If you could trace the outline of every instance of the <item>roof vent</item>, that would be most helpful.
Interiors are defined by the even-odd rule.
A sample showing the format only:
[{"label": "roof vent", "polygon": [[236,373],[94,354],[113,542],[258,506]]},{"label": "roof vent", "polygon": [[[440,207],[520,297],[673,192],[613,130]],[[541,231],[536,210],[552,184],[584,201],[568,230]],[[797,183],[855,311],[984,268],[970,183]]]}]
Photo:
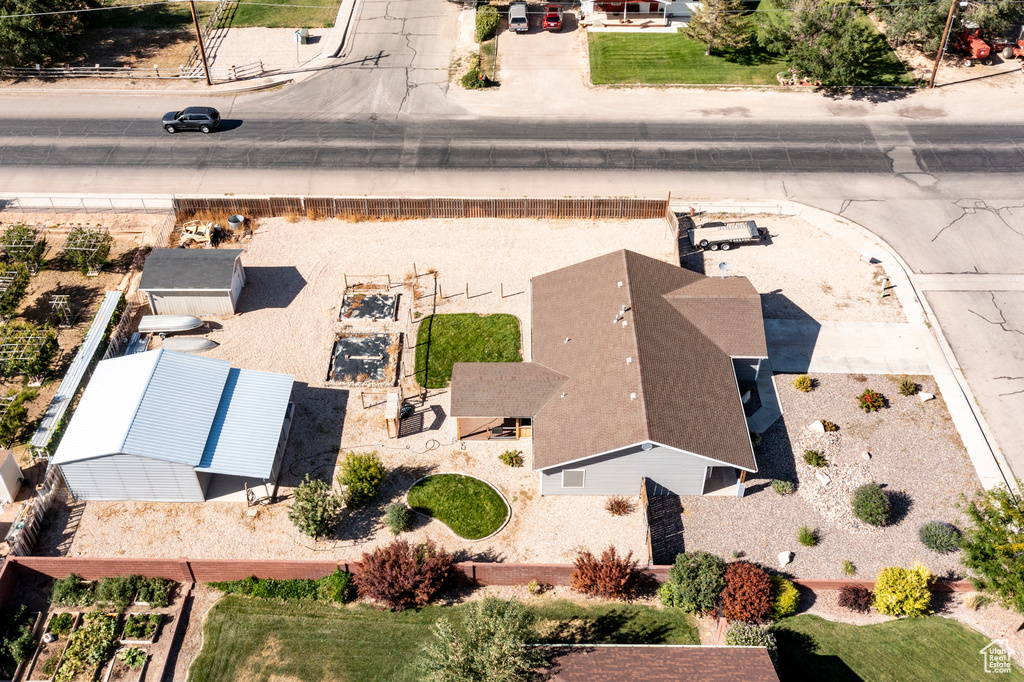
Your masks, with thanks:
[{"label": "roof vent", "polygon": [[617,285],[619,288],[623,287],[624,284],[623,281],[619,281],[617,284]]},{"label": "roof vent", "polygon": [[653,444],[649,442],[646,442],[641,445],[641,449],[645,451],[649,451],[649,450],[653,449]]},{"label": "roof vent", "polygon": [[566,337],[563,342],[565,344],[566,344],[570,341],[570,337]]},{"label": "roof vent", "polygon": [[563,398],[565,398],[567,394],[566,392],[562,392],[560,397]]},{"label": "roof vent", "polygon": [[628,321],[626,320],[622,320],[622,327],[627,327],[628,325]]},{"label": "roof vent", "polygon": [[632,357],[627,357],[626,359],[626,363],[630,365],[633,361]]},{"label": "roof vent", "polygon": [[630,393],[630,398],[631,400],[635,400],[637,397],[637,393],[633,392],[634,393]]}]

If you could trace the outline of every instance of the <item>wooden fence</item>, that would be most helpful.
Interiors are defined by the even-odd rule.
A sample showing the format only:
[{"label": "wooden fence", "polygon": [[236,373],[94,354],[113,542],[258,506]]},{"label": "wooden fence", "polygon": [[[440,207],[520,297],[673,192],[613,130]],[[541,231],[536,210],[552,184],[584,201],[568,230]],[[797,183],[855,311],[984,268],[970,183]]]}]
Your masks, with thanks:
[{"label": "wooden fence", "polygon": [[[0,67],[0,79],[45,78],[80,78],[84,77],[97,78],[153,79],[195,79],[204,77],[202,69],[197,72],[195,67],[183,66],[169,68],[122,66],[71,66],[30,68],[20,67]],[[262,60],[243,65],[209,69],[212,81],[234,81],[261,77],[266,71],[264,64]]]},{"label": "wooden fence", "polygon": [[263,218],[296,215],[312,218],[363,217],[385,219],[496,217],[503,218],[631,219],[657,219],[666,216],[667,200],[628,198],[497,198],[483,199],[461,198],[368,198],[306,197],[174,197],[174,209],[180,220],[204,212],[240,214],[250,218]]},{"label": "wooden fence", "polygon": [[652,535],[650,525],[650,519],[648,514],[649,502],[647,486],[648,479],[642,476],[640,490],[640,495],[641,511],[643,516],[646,541],[646,558],[648,566],[653,565],[653,548]]}]

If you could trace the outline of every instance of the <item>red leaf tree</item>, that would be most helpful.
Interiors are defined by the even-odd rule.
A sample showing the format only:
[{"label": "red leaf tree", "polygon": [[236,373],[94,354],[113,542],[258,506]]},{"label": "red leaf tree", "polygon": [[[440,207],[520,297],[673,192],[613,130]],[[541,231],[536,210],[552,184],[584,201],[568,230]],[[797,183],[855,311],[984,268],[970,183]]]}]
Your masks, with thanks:
[{"label": "red leaf tree", "polygon": [[453,572],[451,555],[428,539],[423,544],[413,545],[404,540],[397,540],[386,546],[380,547],[369,553],[363,553],[360,568],[355,574],[355,580],[360,596],[372,598],[389,608],[398,611],[415,606],[425,606],[450,580]]}]

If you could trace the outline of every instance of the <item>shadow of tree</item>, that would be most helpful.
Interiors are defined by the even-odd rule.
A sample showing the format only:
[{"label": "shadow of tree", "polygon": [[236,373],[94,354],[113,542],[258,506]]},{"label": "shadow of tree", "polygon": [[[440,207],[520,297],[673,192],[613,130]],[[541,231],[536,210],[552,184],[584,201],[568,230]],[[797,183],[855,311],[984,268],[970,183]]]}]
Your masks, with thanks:
[{"label": "shadow of tree", "polygon": [[832,682],[860,682],[861,678],[855,673],[838,656],[821,654],[816,640],[812,636],[787,627],[784,623],[774,629],[778,648],[777,670],[780,680],[799,682],[807,680],[828,680]]},{"label": "shadow of tree", "polygon": [[[887,489],[886,491],[888,495],[891,507],[889,525],[896,525],[903,521],[908,515],[913,506],[913,501],[909,495],[904,491],[891,491]],[[887,488],[883,484],[882,488]]]}]

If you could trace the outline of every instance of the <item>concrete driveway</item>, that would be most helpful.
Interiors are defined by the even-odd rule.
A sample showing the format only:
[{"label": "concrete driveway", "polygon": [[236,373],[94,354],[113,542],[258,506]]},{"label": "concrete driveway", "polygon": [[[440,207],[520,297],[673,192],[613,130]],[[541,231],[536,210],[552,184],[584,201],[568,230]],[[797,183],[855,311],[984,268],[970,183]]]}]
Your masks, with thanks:
[{"label": "concrete driveway", "polygon": [[563,16],[563,28],[561,32],[544,31],[542,27],[543,15],[530,14],[530,32],[518,34],[505,30],[499,35],[498,42],[500,92],[494,93],[507,102],[518,101],[533,106],[551,101],[564,101],[576,92],[585,90],[584,64],[587,57],[585,49],[586,32],[579,28],[575,13],[566,12]]}]

